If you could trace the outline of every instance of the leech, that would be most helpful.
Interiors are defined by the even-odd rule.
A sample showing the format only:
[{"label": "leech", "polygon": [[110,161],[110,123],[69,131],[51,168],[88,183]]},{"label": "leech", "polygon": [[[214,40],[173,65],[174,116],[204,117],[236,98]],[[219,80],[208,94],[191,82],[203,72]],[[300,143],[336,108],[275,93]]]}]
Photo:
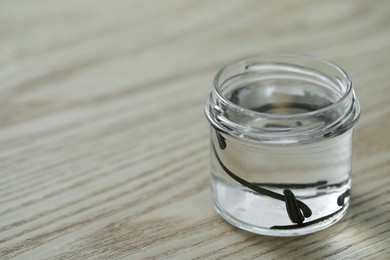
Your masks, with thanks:
[{"label": "leech", "polygon": [[300,188],[321,187],[327,184],[327,181],[323,180],[321,180],[314,183],[306,183],[302,184],[292,183],[257,183],[259,182],[253,183],[253,184],[262,186],[280,188]]},{"label": "leech", "polygon": [[220,149],[222,150],[226,148],[226,139],[217,131],[216,130],[216,134]]},{"label": "leech", "polygon": [[344,180],[344,181],[337,183],[333,183],[331,184],[318,187],[318,189],[324,189],[333,188],[337,187],[336,188],[344,186],[345,184],[349,182],[349,180]]},{"label": "leech", "polygon": [[[266,189],[262,188],[239,177],[229,170],[223,163],[219,157],[214,145],[212,141],[212,148],[218,162],[225,172],[232,178],[244,186],[248,187],[248,188],[257,192],[263,195],[268,196],[273,198],[287,203],[286,197],[283,195]],[[303,215],[307,218],[311,216],[312,213],[309,207],[304,203],[298,200],[295,200],[299,209],[302,210]],[[290,206],[293,207],[295,206]]]},{"label": "leech", "polygon": [[347,190],[339,196],[337,200],[337,204],[340,206],[344,206],[344,202],[345,198],[346,197],[350,196],[350,189]]},{"label": "leech", "polygon": [[323,217],[321,217],[312,221],[307,222],[299,224],[293,225],[277,226],[273,226],[269,229],[290,229],[301,228],[307,226],[309,226],[313,224],[318,223],[325,220],[329,219],[329,218],[334,216],[340,213],[344,208],[343,207],[341,208],[335,212],[331,214],[327,215]]},{"label": "leech", "polygon": [[291,190],[287,189],[285,189],[283,193],[284,193],[285,197],[286,208],[290,219],[293,223],[301,224],[304,220],[305,219],[301,212],[296,199],[295,196]]}]

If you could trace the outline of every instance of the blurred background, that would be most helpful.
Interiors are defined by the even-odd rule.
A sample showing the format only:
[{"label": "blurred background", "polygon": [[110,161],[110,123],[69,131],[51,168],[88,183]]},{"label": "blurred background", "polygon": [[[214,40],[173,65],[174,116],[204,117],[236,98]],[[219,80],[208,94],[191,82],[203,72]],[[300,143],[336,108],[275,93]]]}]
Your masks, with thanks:
[{"label": "blurred background", "polygon": [[[390,52],[390,1],[363,1],[196,1],[190,0],[146,1],[100,0],[93,1],[1,0],[0,5],[0,177],[0,257],[40,258],[73,257],[78,259],[91,257],[110,258],[128,256],[135,258],[167,256],[212,258],[224,256],[249,257],[348,257],[383,256],[389,252],[388,200],[390,144],[389,96]],[[355,132],[353,171],[353,204],[346,218],[339,224],[321,233],[295,240],[267,238],[240,231],[223,222],[212,209],[209,188],[209,128],[203,114],[203,107],[215,74],[220,67],[235,59],[270,51],[300,52],[329,59],[344,68],[351,77],[362,108],[362,115]]]}]

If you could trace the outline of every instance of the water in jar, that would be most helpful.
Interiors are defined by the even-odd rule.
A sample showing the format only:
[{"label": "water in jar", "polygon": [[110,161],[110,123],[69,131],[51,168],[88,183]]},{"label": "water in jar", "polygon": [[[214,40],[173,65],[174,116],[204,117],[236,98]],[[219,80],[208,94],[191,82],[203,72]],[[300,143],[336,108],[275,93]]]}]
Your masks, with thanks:
[{"label": "water in jar", "polygon": [[[349,202],[349,197],[345,197],[343,205],[338,204],[338,199],[350,189],[351,153],[352,135],[350,131],[329,138],[325,137],[315,142],[301,142],[298,135],[296,140],[284,142],[283,138],[276,139],[272,142],[250,141],[232,136],[226,133],[217,133],[215,129],[211,128],[211,140],[214,147],[211,151],[212,190],[214,204],[218,212],[228,221],[235,225],[256,233],[276,235],[270,230],[281,227],[277,235],[284,236],[307,233],[327,227],[333,223],[343,215]],[[225,96],[232,102],[239,106],[258,112],[275,115],[296,115],[312,111],[316,111],[331,104],[341,97],[331,89],[315,83],[289,79],[288,84],[281,79],[277,81],[255,80],[250,81],[240,81],[231,88],[226,88]],[[303,222],[308,224],[313,220],[325,220],[306,225],[298,226],[292,223],[286,211],[286,206],[285,202],[255,192],[232,179],[221,166],[216,157],[217,155],[223,165],[236,175],[245,180],[272,191],[282,194],[285,189],[291,190],[295,195],[297,200],[304,202],[311,209],[312,215]],[[242,125],[260,126],[271,131],[277,131],[286,127],[292,127],[276,123],[262,125],[262,121],[257,122],[255,117],[248,118],[243,117],[234,119]],[[303,121],[298,119],[292,123],[297,127],[303,124],[324,125],[334,121],[339,115],[326,114],[322,117],[313,118],[314,122],[310,122],[310,116]],[[219,146],[218,134],[222,136],[227,147]],[[323,218],[334,213],[338,213],[331,217]]]}]

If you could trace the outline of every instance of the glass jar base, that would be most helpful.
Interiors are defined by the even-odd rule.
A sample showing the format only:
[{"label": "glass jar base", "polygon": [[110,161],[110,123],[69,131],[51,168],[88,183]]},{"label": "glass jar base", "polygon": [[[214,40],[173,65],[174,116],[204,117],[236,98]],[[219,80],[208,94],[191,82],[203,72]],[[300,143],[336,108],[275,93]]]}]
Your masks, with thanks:
[{"label": "glass jar base", "polygon": [[246,231],[257,234],[261,235],[281,237],[290,237],[306,235],[320,231],[334,224],[340,220],[346,213],[349,203],[346,203],[342,209],[337,213],[326,219],[320,222],[307,226],[299,228],[289,229],[273,229],[256,226],[246,223],[232,216],[221,208],[218,204],[214,201],[213,205],[218,214],[226,221],[234,226]]}]

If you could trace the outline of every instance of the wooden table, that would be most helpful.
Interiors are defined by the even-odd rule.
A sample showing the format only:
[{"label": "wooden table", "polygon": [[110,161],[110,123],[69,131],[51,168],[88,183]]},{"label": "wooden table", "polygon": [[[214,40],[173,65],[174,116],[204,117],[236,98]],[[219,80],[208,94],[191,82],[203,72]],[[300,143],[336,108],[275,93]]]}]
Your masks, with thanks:
[{"label": "wooden table", "polygon": [[[32,1],[6,0],[0,3],[0,259],[97,259],[138,258],[213,259],[219,258],[294,259],[385,259],[390,257],[390,198],[389,194],[390,168],[390,90],[390,1],[384,1],[138,1],[58,1],[40,0]],[[297,238],[275,238],[251,234],[233,227],[222,220],[212,208],[209,184],[209,128],[203,114],[203,105],[210,90],[213,76],[220,67],[231,60],[265,51],[288,51],[308,53],[330,59],[342,66],[352,77],[355,89],[362,106],[362,115],[355,132],[353,167],[353,203],[343,220],[325,231]]]}]

